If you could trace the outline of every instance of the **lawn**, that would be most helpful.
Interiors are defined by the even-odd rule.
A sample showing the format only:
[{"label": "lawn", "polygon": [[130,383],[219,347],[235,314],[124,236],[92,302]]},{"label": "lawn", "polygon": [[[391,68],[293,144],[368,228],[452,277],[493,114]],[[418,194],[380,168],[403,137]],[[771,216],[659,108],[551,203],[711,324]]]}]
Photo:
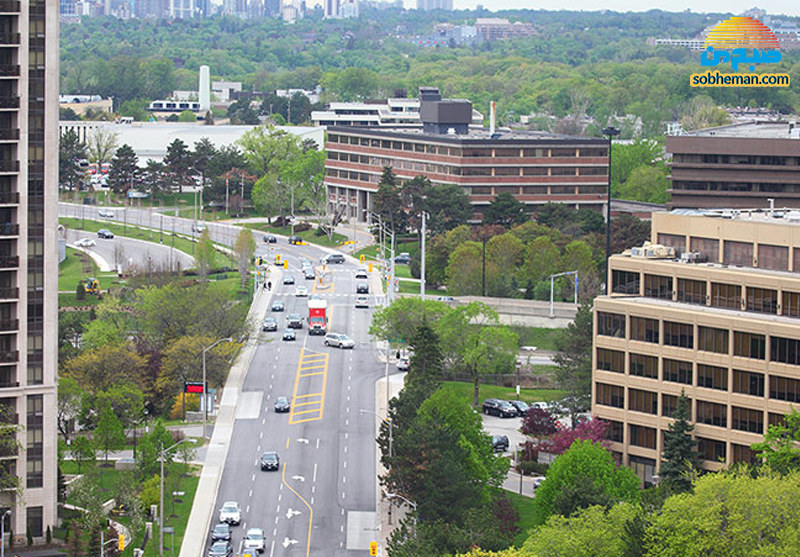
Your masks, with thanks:
[{"label": "lawn", "polygon": [[59,291],[67,291],[74,292],[79,282],[88,277],[97,277],[99,274],[99,268],[89,256],[74,248],[67,248],[66,253],[66,258],[59,266],[59,278],[58,285]]},{"label": "lawn", "polygon": [[533,519],[534,499],[530,497],[520,495],[512,492],[506,491],[505,493],[509,496],[518,512],[520,517],[517,524],[521,531],[516,536],[514,542],[514,546],[521,547],[524,542],[528,537],[528,531],[535,526]]},{"label": "lawn", "polygon": [[414,278],[411,273],[410,267],[409,265],[395,264],[395,276],[399,278]]},{"label": "lawn", "polygon": [[360,258],[360,255],[364,255],[367,260],[377,261],[379,254],[380,250],[378,245],[372,245],[361,249],[356,252],[355,256]]},{"label": "lawn", "polygon": [[[553,389],[526,389],[522,388],[519,399],[528,403],[543,401],[549,401],[563,397],[566,393],[564,391]],[[479,402],[489,398],[495,398],[507,400],[517,398],[515,388],[481,384],[479,388]],[[471,405],[473,401],[474,391],[474,387],[472,383],[459,381],[446,381],[442,383],[446,385],[459,397],[466,401]]]},{"label": "lawn", "polygon": [[[398,284],[399,290],[400,293],[409,294],[415,294],[419,295],[420,289],[420,283],[417,282],[405,281],[401,279]],[[445,292],[430,288],[427,285],[425,291],[427,296],[440,296],[446,294]]]},{"label": "lawn", "polygon": [[[208,278],[210,288],[218,292],[220,296],[226,299],[237,300],[250,304],[252,300],[253,292],[253,277],[248,275],[246,287],[241,292],[241,282],[239,272],[230,272],[222,274],[211,274]],[[221,278],[226,275],[226,278]]]},{"label": "lawn", "polygon": [[[336,233],[332,234],[334,239],[330,240],[327,234],[323,235],[317,235],[315,228],[301,232],[294,233],[306,242],[321,246],[334,248],[339,247],[347,240],[346,236]],[[281,227],[271,226],[265,223],[248,223],[243,225],[255,231],[266,232],[287,236],[292,234],[290,226]],[[256,241],[261,241],[261,237],[256,237]]]},{"label": "lawn", "polygon": [[558,329],[516,326],[510,326],[519,336],[519,342],[520,346],[536,346],[539,351],[556,351],[556,338],[562,333],[564,329]]}]

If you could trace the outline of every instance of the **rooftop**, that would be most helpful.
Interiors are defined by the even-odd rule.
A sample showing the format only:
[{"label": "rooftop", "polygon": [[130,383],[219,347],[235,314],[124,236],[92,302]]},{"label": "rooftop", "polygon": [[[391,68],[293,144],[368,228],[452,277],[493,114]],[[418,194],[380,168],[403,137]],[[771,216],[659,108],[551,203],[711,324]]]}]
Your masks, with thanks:
[{"label": "rooftop", "polygon": [[685,136],[694,137],[708,137],[739,138],[762,139],[800,139],[800,129],[795,122],[763,122],[749,121],[736,124],[687,132]]},{"label": "rooftop", "polygon": [[674,209],[669,213],[679,215],[724,219],[741,221],[781,225],[800,226],[800,210],[793,208],[777,208],[771,209],[765,208],[741,209]]},{"label": "rooftop", "polygon": [[514,142],[521,143],[535,141],[550,141],[599,144],[606,145],[608,140],[599,138],[572,136],[539,131],[512,130],[504,128],[497,129],[493,135],[489,128],[469,128],[468,133],[456,134],[444,134],[428,133],[421,129],[398,129],[386,128],[382,129],[342,126],[328,126],[328,133],[334,133],[368,135],[415,139],[423,138],[446,142],[460,143],[465,142]]}]

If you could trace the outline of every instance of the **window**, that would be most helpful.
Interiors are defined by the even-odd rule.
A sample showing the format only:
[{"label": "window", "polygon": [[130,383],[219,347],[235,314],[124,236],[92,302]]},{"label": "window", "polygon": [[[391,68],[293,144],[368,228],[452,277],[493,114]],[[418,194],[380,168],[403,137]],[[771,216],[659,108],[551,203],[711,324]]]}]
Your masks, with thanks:
[{"label": "window", "polygon": [[657,238],[657,243],[669,247],[674,247],[678,253],[680,253],[686,250],[686,240],[685,236],[681,235],[668,234],[662,233],[658,233]]},{"label": "window", "polygon": [[598,312],[598,335],[608,336],[620,338],[625,338],[625,315],[602,312]]},{"label": "window", "polygon": [[38,506],[36,507],[27,507],[26,512],[26,523],[27,531],[34,537],[43,537],[43,507]]},{"label": "window", "polygon": [[607,176],[607,167],[579,167],[579,175],[584,176]]},{"label": "window", "polygon": [[794,365],[800,365],[800,340],[771,336],[770,339],[770,360],[776,362]]},{"label": "window", "polygon": [[596,383],[596,404],[620,408],[624,408],[624,388],[617,386],[601,383]]},{"label": "window", "polygon": [[656,275],[645,274],[644,281],[644,295],[648,297],[671,300],[672,298],[673,282],[672,277]]},{"label": "window", "polygon": [[723,263],[727,265],[750,267],[753,267],[753,245],[750,243],[725,240],[724,247]]},{"label": "window", "polygon": [[748,287],[746,291],[747,293],[746,310],[753,312],[777,314],[778,297],[777,290]]},{"label": "window", "polygon": [[[677,408],[678,401],[679,397],[674,395],[662,394],[662,416],[668,417],[672,417]],[[688,399],[688,405],[689,419],[691,422],[691,399]]]},{"label": "window", "polygon": [[657,344],[659,341],[659,320],[640,317],[630,316],[630,339]]},{"label": "window", "polygon": [[656,429],[647,427],[630,424],[629,426],[630,440],[630,445],[642,447],[650,449],[656,449]]},{"label": "window", "polygon": [[664,321],[663,326],[664,331],[663,338],[664,345],[686,348],[693,348],[694,344],[694,340],[693,325],[668,321]]},{"label": "window", "polygon": [[624,364],[625,356],[624,352],[620,351],[597,348],[597,369],[600,370],[610,371],[620,373],[624,373]]},{"label": "window", "polygon": [[768,415],[768,426],[785,427],[786,425],[786,416],[782,414],[772,413],[770,412]]},{"label": "window", "polygon": [[548,176],[548,169],[545,167],[523,167],[523,176]]},{"label": "window", "polygon": [[548,157],[548,150],[543,148],[527,148],[523,150],[523,157],[541,158]]},{"label": "window", "polygon": [[520,157],[520,149],[504,148],[495,148],[494,153],[494,158],[516,158]]},{"label": "window", "polygon": [[726,457],[726,444],[724,442],[702,438],[698,438],[698,451],[703,459],[716,462],[725,461]]},{"label": "window", "polygon": [[763,423],[763,411],[733,406],[731,416],[733,429],[755,433],[762,434],[764,430]]},{"label": "window", "polygon": [[578,170],[574,167],[551,167],[551,176],[576,176]]},{"label": "window", "polygon": [[719,262],[719,240],[715,239],[698,237],[690,237],[690,251],[695,252],[699,252],[703,254],[707,257],[708,262],[717,263]]},{"label": "window", "polygon": [[771,375],[769,376],[770,393],[770,398],[773,399],[791,402],[800,402],[800,381],[795,379]]},{"label": "window", "polygon": [[698,326],[698,350],[723,354],[728,354],[729,350],[728,330],[702,326]]},{"label": "window", "polygon": [[612,270],[612,293],[639,295],[640,293],[640,273],[636,272],[621,271],[617,270]]},{"label": "window", "polygon": [[519,167],[495,167],[495,176],[519,176],[521,175]]},{"label": "window", "polygon": [[760,268],[784,271],[788,271],[788,262],[789,256],[788,247],[784,246],[779,246],[763,244],[758,246],[758,265]]},{"label": "window", "polygon": [[690,385],[693,383],[693,378],[692,363],[688,362],[664,358],[662,363],[663,367],[663,380],[673,382]]},{"label": "window", "polygon": [[629,402],[628,409],[630,410],[652,414],[657,414],[658,410],[658,401],[657,394],[653,392],[629,388]]},{"label": "window", "polygon": [[678,278],[677,297],[677,301],[686,303],[702,305],[706,305],[706,282],[688,279],[684,279]]},{"label": "window", "polygon": [[553,148],[555,149],[551,149],[551,157],[576,157],[576,149],[559,149]]},{"label": "window", "polygon": [[656,357],[631,353],[629,356],[629,374],[631,375],[655,379],[658,379],[658,360]]},{"label": "window", "polygon": [[721,283],[711,283],[711,306],[739,310],[741,309],[741,286]]},{"label": "window", "polygon": [[764,335],[734,331],[734,355],[748,358],[764,360],[766,356],[766,340]]},{"label": "window", "polygon": [[783,295],[782,315],[794,317],[800,317],[800,293],[783,291],[782,295]]},{"label": "window", "polygon": [[738,370],[733,370],[733,392],[760,397],[764,397],[764,374]]},{"label": "window", "polygon": [[697,369],[697,386],[719,390],[727,390],[728,380],[727,382],[728,370],[725,368],[702,364],[698,364]]},{"label": "window", "polygon": [[696,422],[721,427],[727,427],[727,408],[725,405],[704,401],[697,401],[696,410]]},{"label": "window", "polygon": [[741,462],[749,464],[757,464],[759,460],[756,452],[752,451],[749,446],[731,443],[732,455],[732,462],[736,463]]},{"label": "window", "polygon": [[622,422],[611,420],[607,420],[608,426],[606,430],[605,437],[608,441],[623,443],[624,428],[624,424]]}]

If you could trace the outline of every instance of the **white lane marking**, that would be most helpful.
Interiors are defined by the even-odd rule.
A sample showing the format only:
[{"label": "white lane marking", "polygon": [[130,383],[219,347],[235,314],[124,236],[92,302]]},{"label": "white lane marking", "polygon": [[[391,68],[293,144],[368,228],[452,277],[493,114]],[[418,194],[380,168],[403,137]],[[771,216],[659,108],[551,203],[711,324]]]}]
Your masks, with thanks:
[{"label": "white lane marking", "polygon": [[347,468],[347,461],[345,460],[343,464],[343,467],[346,468]]},{"label": "white lane marking", "polygon": [[341,510],[341,514],[343,515],[345,514],[345,510],[343,507]]},{"label": "white lane marking", "polygon": [[346,454],[348,450],[348,448],[345,444],[344,451]]},{"label": "white lane marking", "polygon": [[282,499],[282,494],[279,494],[278,502],[279,500],[279,503]]},{"label": "white lane marking", "polygon": [[261,446],[259,443],[257,450],[257,452],[261,452]]},{"label": "white lane marking", "polygon": [[311,502],[312,507],[314,504],[314,498],[312,495]]},{"label": "white lane marking", "polygon": [[346,441],[349,437],[349,433],[346,432],[345,435],[345,436]]},{"label": "white lane marking", "polygon": [[347,388],[349,392],[351,390],[351,386],[348,384]]},{"label": "white lane marking", "polygon": [[[263,439],[263,431],[260,432],[260,437],[258,438]],[[260,452],[260,447],[259,450]]]},{"label": "white lane marking", "polygon": [[352,376],[350,375],[348,375],[348,381],[350,381]]},{"label": "white lane marking", "polygon": [[343,484],[346,483],[346,476],[343,476]]},{"label": "white lane marking", "polygon": [[264,417],[262,420],[262,425],[265,425],[266,421],[266,420]]},{"label": "white lane marking", "polygon": [[253,474],[252,477],[251,481],[254,482],[255,480],[255,474]]},{"label": "white lane marking", "polygon": [[[347,419],[346,422],[346,426],[349,426],[349,419]],[[349,407],[348,410],[349,412]]]},{"label": "white lane marking", "polygon": [[344,491],[342,494],[342,499],[345,499],[346,497],[346,495]]},{"label": "white lane marking", "polygon": [[280,487],[279,489],[281,490],[283,489],[283,485],[281,482]]},{"label": "white lane marking", "polygon": [[350,400],[350,396],[348,394],[347,398],[347,402],[351,401]]},{"label": "white lane marking", "polygon": [[315,486],[312,486],[312,494],[316,493],[315,492]]},{"label": "white lane marking", "polygon": [[318,437],[316,443],[316,448],[319,449],[320,444],[320,440]]},{"label": "white lane marking", "polygon": [[247,505],[246,509],[246,513],[249,513],[250,509],[250,505]]},{"label": "white lane marking", "polygon": [[313,471],[313,475],[312,482],[316,482],[317,470],[317,463],[315,463],[314,466]]},{"label": "white lane marking", "polygon": [[[275,543],[274,538],[271,544],[270,557],[274,557],[274,551]],[[276,528],[273,534],[273,537],[276,536],[277,532],[277,530]]]},{"label": "white lane marking", "polygon": [[251,488],[249,491],[248,497],[251,498],[252,498],[253,491]]}]

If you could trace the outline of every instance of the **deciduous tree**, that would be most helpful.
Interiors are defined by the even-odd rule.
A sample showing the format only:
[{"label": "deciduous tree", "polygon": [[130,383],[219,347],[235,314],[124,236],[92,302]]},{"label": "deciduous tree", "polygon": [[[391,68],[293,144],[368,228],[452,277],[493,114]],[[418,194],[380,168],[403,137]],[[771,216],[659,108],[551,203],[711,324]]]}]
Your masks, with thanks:
[{"label": "deciduous tree", "polygon": [[240,277],[240,286],[243,291],[247,283],[248,276],[248,272],[254,260],[254,256],[256,248],[256,243],[250,230],[243,227],[238,236],[234,245],[234,251],[236,256],[237,266]]},{"label": "deciduous tree", "polygon": [[752,444],[752,450],[756,451],[761,459],[774,470],[784,474],[794,470],[800,469],[800,449],[797,444],[800,440],[800,413],[793,408],[784,418],[783,422],[769,426],[763,442]]},{"label": "deciduous tree", "polygon": [[110,405],[106,405],[101,410],[97,426],[93,433],[94,443],[105,453],[105,461],[108,462],[108,458],[109,452],[123,449],[125,445],[125,437],[123,427]]},{"label": "deciduous tree", "polygon": [[105,127],[98,127],[88,134],[86,142],[87,153],[90,161],[99,165],[110,162],[119,145],[118,140],[119,136],[117,132]]}]

